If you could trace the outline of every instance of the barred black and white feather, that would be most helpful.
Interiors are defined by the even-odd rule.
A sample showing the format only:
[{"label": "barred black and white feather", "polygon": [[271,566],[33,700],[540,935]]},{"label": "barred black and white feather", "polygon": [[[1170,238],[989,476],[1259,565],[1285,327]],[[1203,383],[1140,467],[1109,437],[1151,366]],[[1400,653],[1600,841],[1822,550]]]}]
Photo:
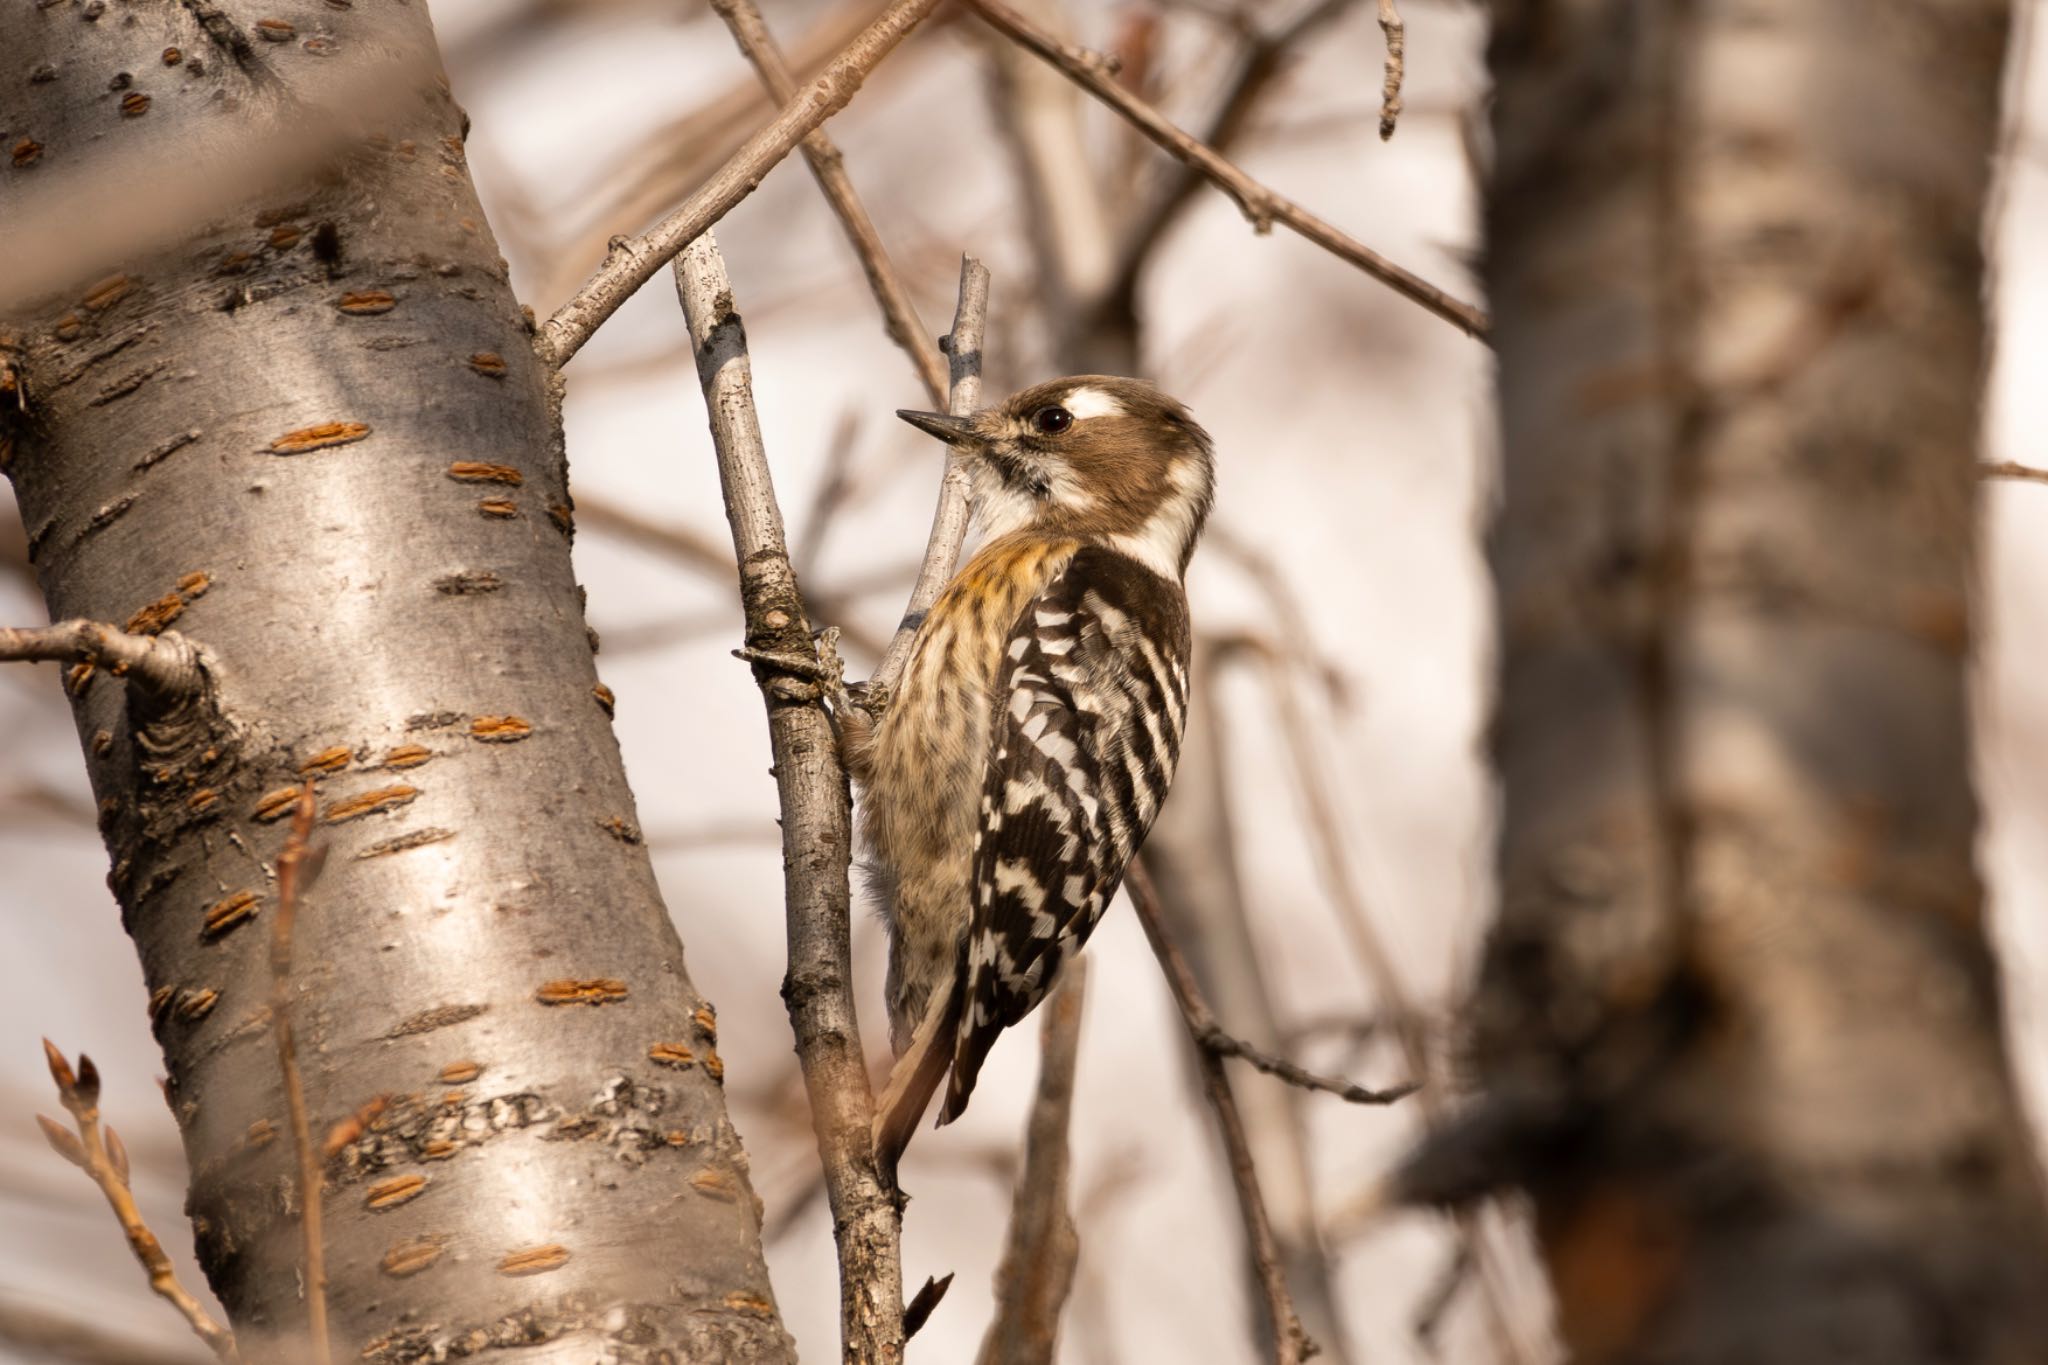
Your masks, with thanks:
[{"label": "barred black and white feather", "polygon": [[877,1113],[876,1155],[891,1168],[944,1076],[952,1074],[941,1123],[961,1114],[993,1040],[1041,1001],[1102,916],[1167,795],[1185,725],[1190,630],[1182,582],[1211,504],[1214,481],[1211,441],[1180,403],[1140,380],[1076,375],[1032,387],[968,418],[910,411],[900,415],[960,450],[983,545],[948,585],[919,627],[896,697],[873,728],[847,746],[848,764],[862,788],[862,826],[891,940],[886,999],[897,1060]]},{"label": "barred black and white feather", "polygon": [[999,1033],[1028,1014],[1049,993],[1067,956],[1079,950],[1103,914],[1167,795],[1178,757],[1187,711],[1190,630],[1182,586],[1127,553],[1100,546],[1083,548],[1021,613],[1011,630],[999,682],[973,860],[972,906],[951,1072],[942,1124],[964,1109],[986,1054]]}]

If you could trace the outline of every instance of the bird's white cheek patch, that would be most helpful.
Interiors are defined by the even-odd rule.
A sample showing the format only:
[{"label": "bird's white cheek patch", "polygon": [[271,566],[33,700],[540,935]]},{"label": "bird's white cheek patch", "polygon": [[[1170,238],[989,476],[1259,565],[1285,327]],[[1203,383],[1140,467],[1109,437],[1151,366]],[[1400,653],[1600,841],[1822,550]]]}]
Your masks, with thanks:
[{"label": "bird's white cheek patch", "polygon": [[1069,392],[1061,404],[1075,420],[1084,420],[1088,418],[1123,415],[1125,410],[1117,400],[1105,391],[1089,386],[1085,386]]}]

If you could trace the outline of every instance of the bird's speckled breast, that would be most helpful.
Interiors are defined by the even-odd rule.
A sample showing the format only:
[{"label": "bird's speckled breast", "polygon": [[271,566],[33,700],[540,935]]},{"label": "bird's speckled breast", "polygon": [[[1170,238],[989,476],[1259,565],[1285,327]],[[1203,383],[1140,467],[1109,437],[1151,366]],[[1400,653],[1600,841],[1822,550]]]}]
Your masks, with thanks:
[{"label": "bird's speckled breast", "polygon": [[990,729],[990,696],[1011,627],[1026,605],[1065,567],[1079,545],[1071,540],[1011,535],[984,546],[949,584],[921,626],[898,690],[868,744],[864,829],[867,845],[881,875],[885,910],[896,927],[889,983],[891,1014],[915,1020],[932,988],[949,977],[970,912],[971,857]]}]

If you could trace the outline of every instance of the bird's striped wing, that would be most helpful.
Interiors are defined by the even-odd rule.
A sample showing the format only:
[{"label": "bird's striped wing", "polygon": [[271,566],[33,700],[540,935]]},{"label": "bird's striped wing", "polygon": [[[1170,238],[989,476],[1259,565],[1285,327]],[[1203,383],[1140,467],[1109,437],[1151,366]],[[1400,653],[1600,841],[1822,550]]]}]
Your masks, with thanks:
[{"label": "bird's striped wing", "polygon": [[1066,956],[1079,949],[1100,918],[1165,798],[1177,760],[1186,712],[1190,635],[1183,590],[1138,561],[1108,549],[1085,548],[1024,610],[1013,626],[994,694],[996,700],[974,858],[972,916],[963,965],[961,1011],[943,1123],[963,1110],[983,1059],[998,1033],[1024,1016],[1048,993]]}]

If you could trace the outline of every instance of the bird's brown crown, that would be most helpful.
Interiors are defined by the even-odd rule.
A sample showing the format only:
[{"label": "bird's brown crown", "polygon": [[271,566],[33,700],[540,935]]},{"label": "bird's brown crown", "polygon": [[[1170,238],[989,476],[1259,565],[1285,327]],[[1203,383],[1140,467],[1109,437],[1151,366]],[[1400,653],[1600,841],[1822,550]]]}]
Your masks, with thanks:
[{"label": "bird's brown crown", "polygon": [[988,539],[1018,532],[1071,537],[1112,546],[1144,562],[1168,578],[1180,578],[1208,514],[1213,492],[1211,440],[1180,403],[1142,380],[1086,374],[1057,379],[1024,390],[1000,404],[963,419],[904,412],[905,419],[970,452],[974,508]]}]

